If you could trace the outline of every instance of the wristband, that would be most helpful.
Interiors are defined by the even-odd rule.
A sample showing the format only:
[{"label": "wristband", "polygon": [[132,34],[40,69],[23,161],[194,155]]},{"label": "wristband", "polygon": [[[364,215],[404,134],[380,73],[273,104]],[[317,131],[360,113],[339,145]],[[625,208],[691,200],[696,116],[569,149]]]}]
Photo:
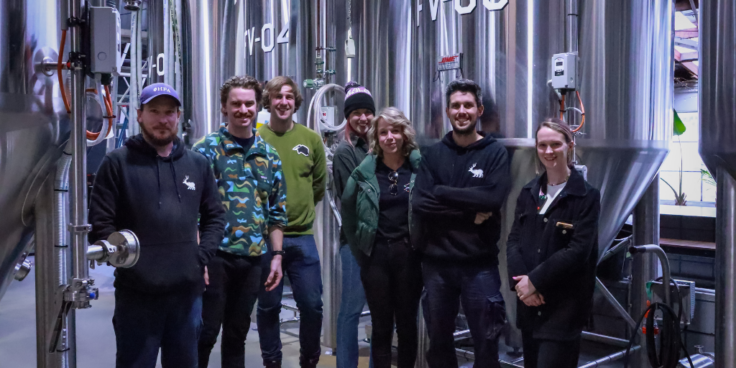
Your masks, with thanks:
[{"label": "wristband", "polygon": [[274,256],[279,255],[284,256],[285,254],[286,253],[282,250],[274,250],[276,251],[272,251],[272,255]]}]

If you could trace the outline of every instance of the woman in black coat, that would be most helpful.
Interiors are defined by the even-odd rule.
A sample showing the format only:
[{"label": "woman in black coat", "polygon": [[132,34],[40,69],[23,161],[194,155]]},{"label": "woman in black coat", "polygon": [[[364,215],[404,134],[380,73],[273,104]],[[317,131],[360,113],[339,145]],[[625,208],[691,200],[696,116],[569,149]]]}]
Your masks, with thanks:
[{"label": "woman in black coat", "polygon": [[600,207],[600,192],[586,182],[571,166],[574,141],[569,125],[558,119],[548,119],[539,125],[536,142],[537,156],[544,172],[525,186],[518,197],[513,226],[507,242],[507,256],[510,285],[520,299],[517,303],[517,326],[522,331],[525,368],[556,368],[577,367],[582,330],[588,318],[592,305],[597,259],[598,226]]}]

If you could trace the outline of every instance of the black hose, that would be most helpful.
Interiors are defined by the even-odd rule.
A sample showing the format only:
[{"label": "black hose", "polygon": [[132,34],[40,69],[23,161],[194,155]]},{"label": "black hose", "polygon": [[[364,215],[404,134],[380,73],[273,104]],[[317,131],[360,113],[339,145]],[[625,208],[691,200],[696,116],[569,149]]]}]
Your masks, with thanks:
[{"label": "black hose", "polygon": [[[684,351],[691,368],[694,368],[692,361],[682,341],[681,336],[680,324],[682,312],[682,307],[681,305],[677,313],[668,305],[661,303],[654,303],[647,308],[640,318],[632,334],[626,353],[624,361],[624,368],[628,368],[629,364],[629,354],[638,334],[637,332],[639,327],[646,317],[646,334],[647,354],[650,365],[657,368],[676,368],[679,361],[680,348]],[[660,345],[658,352],[655,340],[654,329],[655,313],[658,309],[662,311],[662,324],[660,330]],[[678,300],[680,300],[680,293],[678,284],[673,281],[677,294]]]}]

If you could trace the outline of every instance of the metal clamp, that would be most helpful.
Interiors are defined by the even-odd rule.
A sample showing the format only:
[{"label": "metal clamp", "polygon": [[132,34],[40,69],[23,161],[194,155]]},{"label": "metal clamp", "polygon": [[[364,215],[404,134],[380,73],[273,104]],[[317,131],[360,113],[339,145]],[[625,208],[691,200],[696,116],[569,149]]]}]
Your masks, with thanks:
[{"label": "metal clamp", "polygon": [[76,233],[87,233],[91,231],[92,229],[92,225],[90,224],[79,225],[69,224],[67,229],[71,232]]}]

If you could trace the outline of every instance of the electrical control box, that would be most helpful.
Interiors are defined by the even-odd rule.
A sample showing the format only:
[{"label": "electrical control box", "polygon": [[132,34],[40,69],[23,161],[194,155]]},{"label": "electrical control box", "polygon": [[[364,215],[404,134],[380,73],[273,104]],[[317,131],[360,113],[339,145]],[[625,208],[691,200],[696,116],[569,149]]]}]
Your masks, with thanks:
[{"label": "electrical control box", "polygon": [[121,46],[121,35],[120,16],[116,9],[109,7],[91,7],[89,15],[90,53],[90,71],[94,73],[118,75],[120,67],[122,63]]},{"label": "electrical control box", "polygon": [[578,58],[576,53],[562,53],[553,55],[552,60],[552,87],[556,89],[571,89],[573,90],[577,88],[577,60]]}]

